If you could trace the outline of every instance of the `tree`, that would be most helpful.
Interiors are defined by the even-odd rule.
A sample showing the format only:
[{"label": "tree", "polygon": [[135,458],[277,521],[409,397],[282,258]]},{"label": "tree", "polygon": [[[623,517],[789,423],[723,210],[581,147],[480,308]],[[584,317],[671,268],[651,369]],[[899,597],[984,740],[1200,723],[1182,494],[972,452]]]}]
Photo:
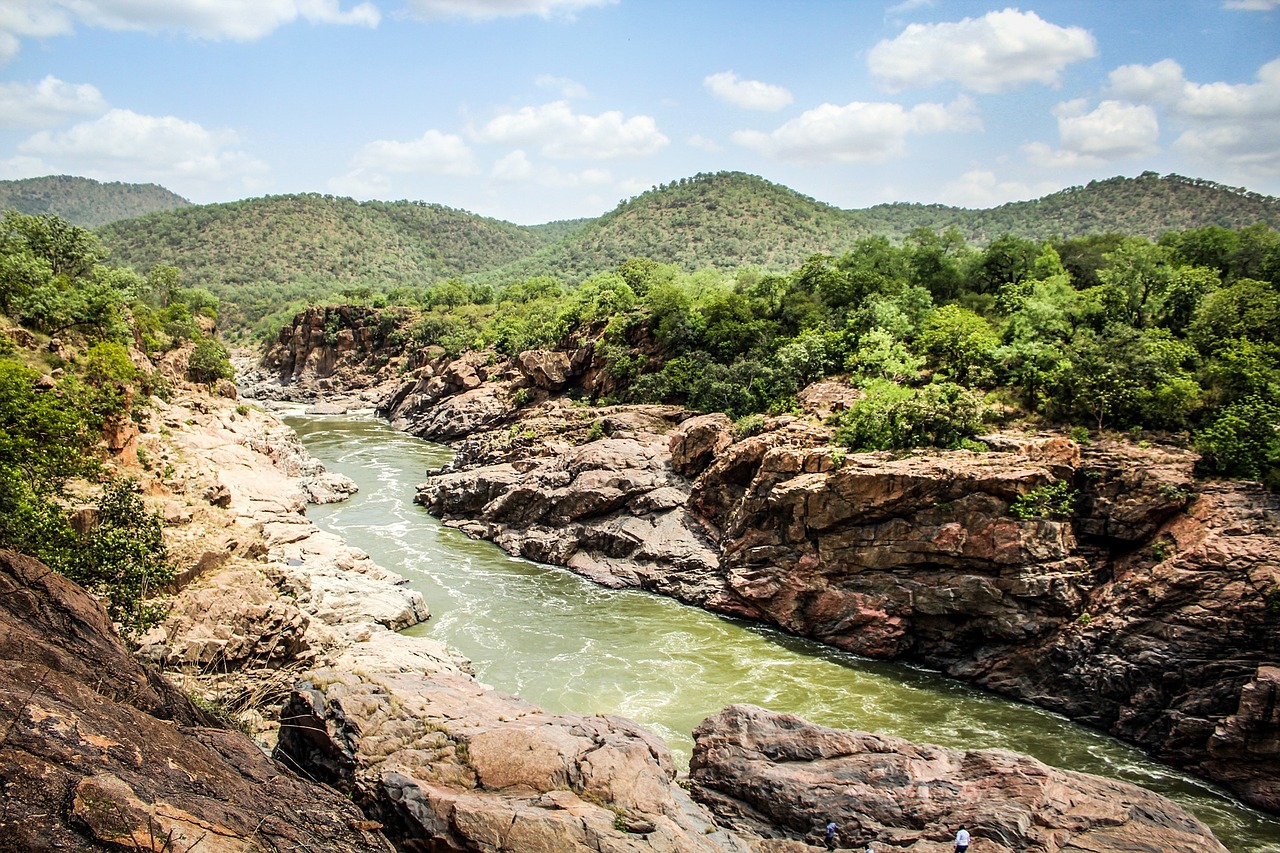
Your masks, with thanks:
[{"label": "tree", "polygon": [[1110,317],[1140,329],[1149,326],[1152,317],[1161,312],[1164,296],[1170,285],[1173,270],[1168,249],[1140,238],[1127,238],[1113,251],[1106,255],[1106,266],[1098,272],[1102,290],[1102,299]]},{"label": "tree", "polygon": [[201,338],[192,351],[188,360],[188,376],[193,382],[212,383],[220,379],[234,379],[235,372],[225,348],[219,341],[213,338]]},{"label": "tree", "polygon": [[987,321],[968,309],[952,304],[940,307],[927,317],[916,344],[937,368],[944,370],[959,383],[967,384],[971,378],[984,379],[1000,341]]},{"label": "tree", "polygon": [[1240,338],[1263,342],[1280,343],[1280,291],[1270,284],[1250,279],[1242,279],[1205,296],[1201,301],[1188,328],[1188,335],[1202,353],[1211,353],[1225,343]]}]

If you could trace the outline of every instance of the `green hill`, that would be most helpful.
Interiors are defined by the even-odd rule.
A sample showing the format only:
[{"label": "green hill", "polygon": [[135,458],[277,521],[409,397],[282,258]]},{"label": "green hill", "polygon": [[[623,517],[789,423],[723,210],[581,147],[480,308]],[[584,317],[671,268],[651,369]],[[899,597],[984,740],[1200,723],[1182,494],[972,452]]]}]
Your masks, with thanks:
[{"label": "green hill", "polygon": [[275,196],[181,209],[108,225],[98,232],[115,261],[143,271],[158,263],[179,267],[186,282],[212,288],[258,281],[332,283],[347,287],[413,285],[491,268],[533,254],[549,239],[535,230],[437,205],[412,202],[357,202],[348,198],[314,194]]},{"label": "green hill", "polygon": [[118,220],[129,219],[155,212],[171,210],[191,206],[191,202],[156,184],[139,184],[115,182],[103,183],[87,178],[64,176],[49,176],[29,179],[0,181],[0,211],[14,209],[29,215],[54,214],[73,224],[88,228],[95,228]]},{"label": "green hill", "polygon": [[663,185],[630,200],[537,254],[480,278],[499,280],[536,274],[553,274],[572,279],[640,255],[689,269],[750,264],[772,269],[793,269],[814,253],[843,254],[861,237],[884,235],[897,242],[921,226],[938,232],[954,226],[970,245],[982,246],[1004,233],[1036,240],[1119,232],[1153,239],[1167,231],[1207,226],[1238,227],[1261,222],[1280,229],[1280,199],[1174,175],[1162,177],[1150,172],[1135,178],[1117,177],[1072,188],[1038,199],[981,210],[907,203],[885,204],[859,210],[841,210],[750,174],[727,172],[700,175]]},{"label": "green hill", "polygon": [[539,253],[501,272],[505,273],[548,273],[572,278],[615,266],[632,257],[644,257],[690,269],[750,265],[781,269],[794,267],[816,252],[842,252],[862,231],[859,217],[755,176],[732,172],[699,175],[658,186],[627,202]]},{"label": "green hill", "polygon": [[553,228],[541,231],[432,204],[413,202],[364,202],[329,195],[305,194],[266,197],[159,213],[106,226],[98,231],[114,262],[144,272],[159,263],[179,268],[184,286],[204,287],[223,300],[225,317],[234,325],[256,325],[264,318],[281,318],[309,302],[330,299],[355,288],[383,291],[402,286],[422,286],[507,264],[533,253],[563,232]]},{"label": "green hill", "polygon": [[845,211],[758,177],[734,171],[700,175],[657,186],[596,219],[562,221],[527,227],[421,202],[366,202],[315,194],[266,197],[224,204],[187,207],[110,224],[98,230],[114,262],[144,272],[159,263],[179,267],[185,285],[206,287],[225,301],[229,321],[243,326],[307,302],[330,299],[353,289],[384,291],[403,286],[426,286],[449,277],[493,285],[548,274],[570,283],[638,256],[692,270],[753,265],[776,271],[793,270],[815,253],[843,254],[864,237],[883,235],[897,242],[917,228],[957,230],[971,246],[981,247],[1004,233],[1037,240],[1119,232],[1154,238],[1164,232],[1213,225],[1233,228],[1260,222],[1280,229],[1280,200],[1208,182],[1153,173],[1097,181],[1037,199],[984,210],[902,203]]}]

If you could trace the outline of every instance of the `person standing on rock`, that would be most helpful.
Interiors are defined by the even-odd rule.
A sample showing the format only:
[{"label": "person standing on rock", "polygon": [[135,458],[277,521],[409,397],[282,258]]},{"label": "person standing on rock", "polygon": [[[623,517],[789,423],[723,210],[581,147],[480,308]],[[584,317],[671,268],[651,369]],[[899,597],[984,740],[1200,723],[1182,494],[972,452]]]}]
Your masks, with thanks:
[{"label": "person standing on rock", "polygon": [[971,839],[970,834],[964,826],[960,826],[955,838],[955,844],[954,853],[965,853],[970,845]]},{"label": "person standing on rock", "polygon": [[824,839],[825,845],[828,850],[832,850],[836,849],[836,839],[837,825],[833,820],[826,825]]}]

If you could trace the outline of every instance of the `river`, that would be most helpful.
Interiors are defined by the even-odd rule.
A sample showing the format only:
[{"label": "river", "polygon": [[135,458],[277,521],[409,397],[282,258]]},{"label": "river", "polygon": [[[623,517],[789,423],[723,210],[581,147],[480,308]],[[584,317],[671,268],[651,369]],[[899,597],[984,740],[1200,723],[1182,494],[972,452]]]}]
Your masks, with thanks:
[{"label": "river", "polygon": [[992,696],[919,668],[864,659],[763,627],[723,618],[641,591],[604,589],[561,569],[510,557],[491,543],[473,540],[433,518],[411,500],[426,471],[448,462],[452,451],[396,431],[370,414],[286,417],[313,456],[355,480],[361,492],[347,502],[307,509],[312,520],[370,554],[377,563],[405,575],[430,605],[432,620],[407,632],[429,635],[458,649],[473,662],[479,680],[555,712],[606,713],[630,717],[662,735],[680,766],[687,767],[695,725],[729,703],[748,702],[834,727],[878,732],[958,748],[1000,747],[1027,753],[1051,765],[1127,780],[1170,797],[1203,819],[1233,853],[1280,853],[1280,821],[1243,806],[1209,784],[1153,762],[1140,751],[1053,714]]}]

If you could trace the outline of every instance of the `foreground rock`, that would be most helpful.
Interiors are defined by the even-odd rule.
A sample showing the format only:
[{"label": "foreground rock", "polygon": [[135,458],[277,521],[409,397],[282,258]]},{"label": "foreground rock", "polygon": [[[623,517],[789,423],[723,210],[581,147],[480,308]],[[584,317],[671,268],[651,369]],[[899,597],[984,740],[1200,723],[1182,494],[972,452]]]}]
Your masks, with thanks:
[{"label": "foreground rock", "polygon": [[957,751],[873,734],[833,730],[751,706],[735,705],[704,721],[696,731],[690,778],[694,795],[730,825],[766,838],[804,840],[829,821],[838,823],[840,847],[852,848],[876,841],[876,850],[949,851],[957,828],[966,826],[974,837],[974,848],[995,853],[1064,853],[1070,851],[1156,851],[1191,853],[1226,850],[1204,825],[1174,803],[1136,786],[1081,773],[1057,770],[1025,756],[1002,750]]},{"label": "foreground rock", "polygon": [[212,720],[156,673],[137,664],[116,638],[103,608],[84,591],[31,558],[0,551],[0,773],[5,791],[0,819],[0,850],[143,850],[167,853],[312,849],[343,851],[390,851],[390,845],[354,806],[328,789],[304,782],[265,756],[242,734],[211,727]]},{"label": "foreground rock", "polygon": [[387,828],[403,849],[439,851],[510,851],[514,853],[620,853],[624,851],[747,851],[745,843],[719,829],[676,783],[671,756],[659,739],[634,723],[617,717],[549,714],[518,699],[495,692],[458,673],[354,670],[342,664],[310,675],[294,693],[283,714],[290,724],[282,730],[276,756],[345,792]]}]

